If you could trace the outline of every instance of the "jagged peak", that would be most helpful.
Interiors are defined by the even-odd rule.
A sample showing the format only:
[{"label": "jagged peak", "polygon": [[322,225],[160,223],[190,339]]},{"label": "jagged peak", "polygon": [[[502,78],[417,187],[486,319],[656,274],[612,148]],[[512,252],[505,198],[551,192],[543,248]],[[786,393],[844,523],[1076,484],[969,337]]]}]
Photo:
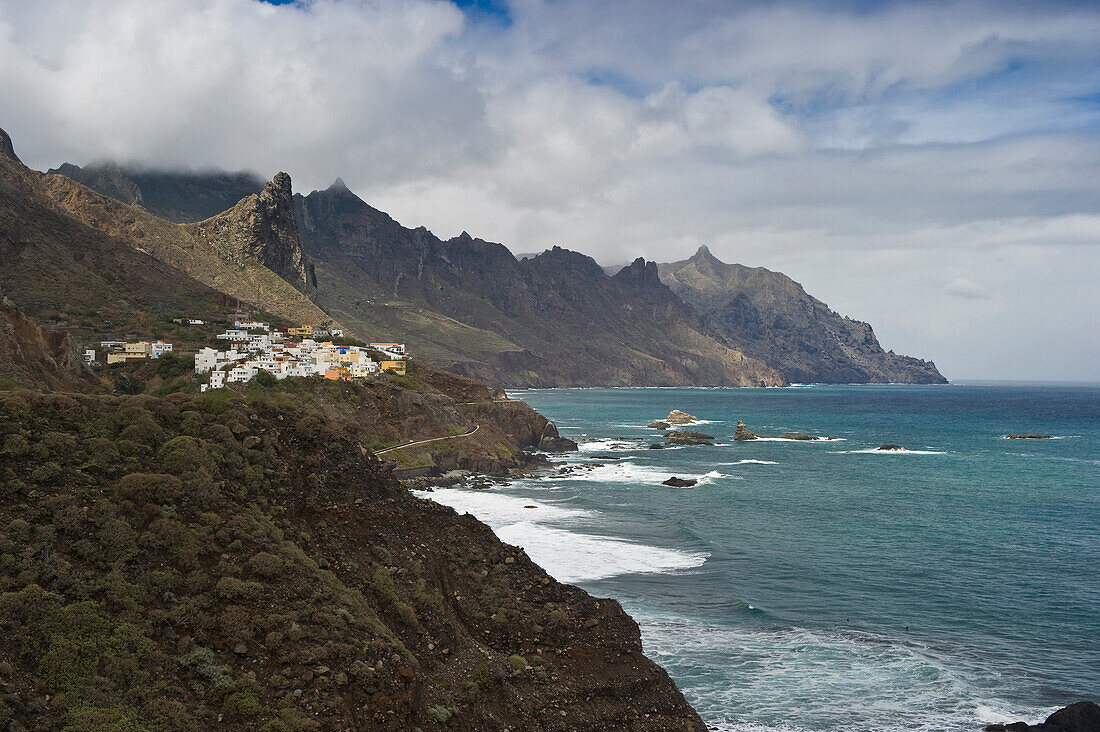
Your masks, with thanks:
[{"label": "jagged peak", "polygon": [[292,184],[291,177],[287,173],[280,171],[264,186],[264,192],[270,192],[274,194],[279,194],[288,196],[292,195]]},{"label": "jagged peak", "polygon": [[10,137],[6,131],[0,128],[0,157],[5,157],[21,164],[21,161],[16,154]]},{"label": "jagged peak", "polygon": [[661,284],[658,269],[656,262],[646,260],[642,257],[637,257],[631,264],[623,268],[612,277],[621,282],[632,282],[645,285]]},{"label": "jagged peak", "polygon": [[345,183],[341,177],[337,177],[327,190],[332,192],[347,191],[348,189]]},{"label": "jagged peak", "polygon": [[700,262],[704,262],[720,264],[726,264],[714,256],[707,245],[701,245],[690,259],[691,261]]}]

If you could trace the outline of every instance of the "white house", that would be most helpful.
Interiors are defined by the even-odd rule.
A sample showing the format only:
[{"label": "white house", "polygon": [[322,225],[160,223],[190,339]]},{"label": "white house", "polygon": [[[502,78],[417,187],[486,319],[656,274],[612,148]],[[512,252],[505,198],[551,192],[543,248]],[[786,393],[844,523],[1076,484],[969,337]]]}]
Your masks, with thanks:
[{"label": "white house", "polygon": [[250,381],[258,373],[258,369],[246,364],[235,367],[229,371],[226,380],[229,383],[242,383]]},{"label": "white house", "polygon": [[267,323],[249,320],[236,320],[234,326],[238,329],[250,330],[261,329],[270,333],[271,326]]},{"label": "white house", "polygon": [[215,349],[207,347],[199,350],[195,357],[195,372],[201,374],[216,368],[218,360],[219,352]]},{"label": "white house", "polygon": [[87,364],[91,364],[95,362],[96,356],[96,351],[93,349],[86,349],[83,354],[83,361]]},{"label": "white house", "polygon": [[150,357],[154,359],[158,358],[165,353],[172,352],[174,344],[162,342],[164,341],[158,341],[151,343],[149,351]]},{"label": "white house", "polygon": [[221,388],[225,385],[226,373],[225,371],[212,371],[208,383],[209,388],[216,389]]}]

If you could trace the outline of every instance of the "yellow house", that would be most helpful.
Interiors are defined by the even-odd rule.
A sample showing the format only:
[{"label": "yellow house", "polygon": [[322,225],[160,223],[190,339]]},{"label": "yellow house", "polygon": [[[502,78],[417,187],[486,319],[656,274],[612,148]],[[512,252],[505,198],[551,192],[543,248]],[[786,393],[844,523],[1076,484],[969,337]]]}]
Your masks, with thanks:
[{"label": "yellow house", "polygon": [[124,346],[124,355],[131,357],[144,357],[148,355],[150,350],[150,343],[142,341],[141,342],[131,343],[126,343]]},{"label": "yellow house", "polygon": [[390,372],[402,376],[406,375],[407,361],[403,360],[384,360],[380,362],[381,370]]},{"label": "yellow house", "polygon": [[111,352],[107,354],[107,364],[124,363],[127,359],[127,354],[120,352]]},{"label": "yellow house", "polygon": [[291,337],[307,338],[312,337],[313,332],[313,328],[310,324],[295,328],[295,327],[288,328],[287,332]]}]

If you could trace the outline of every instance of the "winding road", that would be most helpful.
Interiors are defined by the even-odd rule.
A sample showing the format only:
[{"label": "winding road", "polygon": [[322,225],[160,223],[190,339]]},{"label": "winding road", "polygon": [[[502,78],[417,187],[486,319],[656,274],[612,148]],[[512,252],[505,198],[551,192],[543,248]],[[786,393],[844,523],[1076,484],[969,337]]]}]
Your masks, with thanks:
[{"label": "winding road", "polygon": [[409,441],[390,447],[375,451],[374,455],[380,455],[392,451],[412,446],[439,441],[459,438],[469,436],[477,432],[479,428],[479,424],[468,428],[464,433],[457,435],[452,435],[422,440]]}]

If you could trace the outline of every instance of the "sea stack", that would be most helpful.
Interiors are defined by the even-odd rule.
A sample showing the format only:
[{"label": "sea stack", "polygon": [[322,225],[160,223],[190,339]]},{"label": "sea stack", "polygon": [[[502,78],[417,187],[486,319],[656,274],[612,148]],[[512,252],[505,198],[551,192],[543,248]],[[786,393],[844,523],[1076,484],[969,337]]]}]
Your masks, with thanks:
[{"label": "sea stack", "polygon": [[698,422],[698,418],[694,416],[674,408],[664,420],[665,421],[672,425],[679,425],[692,424]]}]

